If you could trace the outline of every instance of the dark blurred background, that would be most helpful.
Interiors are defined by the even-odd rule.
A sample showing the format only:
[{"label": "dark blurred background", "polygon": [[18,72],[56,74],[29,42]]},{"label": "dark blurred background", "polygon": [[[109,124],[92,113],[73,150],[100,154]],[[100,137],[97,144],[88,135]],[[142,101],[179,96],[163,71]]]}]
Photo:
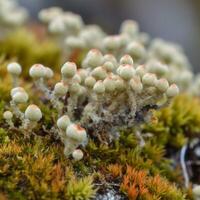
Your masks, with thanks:
[{"label": "dark blurred background", "polygon": [[199,54],[200,46],[200,0],[18,0],[21,4],[28,8],[33,19],[37,20],[37,12],[43,8],[54,6],[59,6],[66,10],[72,11],[81,15],[86,23],[95,23],[101,25],[107,33],[114,33],[118,30],[121,23],[124,19],[133,19],[139,22],[141,30],[148,33],[153,37],[158,37],[178,43],[182,45],[192,64],[195,71],[200,71],[199,60],[200,62],[200,52]]}]

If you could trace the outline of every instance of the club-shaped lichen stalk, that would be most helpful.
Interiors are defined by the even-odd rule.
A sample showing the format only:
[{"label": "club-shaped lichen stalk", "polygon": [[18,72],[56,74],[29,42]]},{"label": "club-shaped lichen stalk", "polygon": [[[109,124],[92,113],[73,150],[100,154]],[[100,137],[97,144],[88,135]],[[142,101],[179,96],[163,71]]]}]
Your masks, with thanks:
[{"label": "club-shaped lichen stalk", "polygon": [[87,135],[86,130],[79,125],[75,124],[71,124],[67,127],[66,131],[66,135],[67,137],[65,141],[64,140],[65,145],[64,154],[67,156],[69,156],[77,147],[85,142],[86,142],[87,138]]},{"label": "club-shaped lichen stalk", "polygon": [[42,113],[39,107],[33,104],[32,104],[28,106],[25,111],[25,119],[22,125],[23,129],[31,131],[34,128],[37,123],[42,117]]},{"label": "club-shaped lichen stalk", "polygon": [[29,75],[32,77],[37,88],[43,92],[44,92],[45,95],[48,100],[50,97],[50,92],[46,85],[45,86],[44,79],[49,78],[51,78],[53,75],[53,73],[51,69],[41,64],[35,64],[32,66],[31,67],[29,71]]},{"label": "club-shaped lichen stalk", "polygon": [[57,124],[58,128],[64,131],[66,130],[69,125],[70,123],[71,125],[70,117],[69,119],[68,115],[64,115],[62,116],[57,120]]},{"label": "club-shaped lichen stalk", "polygon": [[22,104],[27,102],[29,97],[25,90],[21,87],[17,87],[12,89],[10,94],[11,94],[12,101],[11,99],[10,104],[10,105],[14,115],[19,118],[23,121],[24,119],[24,113],[20,111],[19,106],[18,108],[18,104]]},{"label": "club-shaped lichen stalk", "polygon": [[3,113],[3,117],[6,121],[10,127],[10,128],[14,127],[13,121],[12,120],[13,116],[12,112],[8,111],[6,111]]},{"label": "club-shaped lichen stalk", "polygon": [[57,123],[58,131],[57,131],[62,142],[63,142],[63,144],[66,139],[66,131],[67,127],[71,124],[71,121],[69,117],[67,116],[69,115],[65,115],[61,116],[59,119],[58,117]]},{"label": "club-shaped lichen stalk", "polygon": [[13,87],[17,87],[18,85],[18,78],[22,71],[21,65],[18,63],[14,62],[7,65],[7,71],[11,74],[12,78],[12,80],[13,84],[12,82]]},{"label": "club-shaped lichen stalk", "polygon": [[68,91],[68,85],[66,84],[62,81],[57,83],[56,83],[54,87],[54,91],[53,89],[50,100],[54,108],[56,108],[60,116],[62,114],[62,110],[64,105],[63,104],[59,99],[62,97],[64,97]]}]

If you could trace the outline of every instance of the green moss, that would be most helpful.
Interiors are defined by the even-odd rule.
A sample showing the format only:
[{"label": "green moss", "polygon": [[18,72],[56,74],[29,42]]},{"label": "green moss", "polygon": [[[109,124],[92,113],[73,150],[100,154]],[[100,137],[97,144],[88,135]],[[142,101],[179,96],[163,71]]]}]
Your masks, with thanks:
[{"label": "green moss", "polygon": [[153,138],[149,139],[149,142],[147,142],[145,147],[143,148],[140,147],[137,140],[135,136],[134,130],[130,130],[122,132],[120,138],[112,144],[108,145],[98,145],[91,141],[89,143],[86,148],[87,152],[87,156],[85,156],[84,160],[79,162],[79,165],[86,163],[88,167],[89,165],[93,170],[97,170],[99,168],[105,167],[112,163],[119,164],[123,166],[129,165],[139,170],[147,170],[153,175],[160,174],[167,177],[169,180],[174,181],[182,185],[181,172],[177,169],[172,169],[170,160],[164,157],[165,153],[163,146],[158,144],[154,144]]},{"label": "green moss", "polygon": [[0,144],[4,143],[8,143],[10,141],[6,130],[2,128],[0,128]]},{"label": "green moss", "polygon": [[[30,140],[19,137],[21,133],[16,133],[10,132],[11,142],[0,144],[0,190],[3,190],[10,199],[67,199],[81,199],[86,200],[95,195],[95,189],[93,189],[92,178],[90,177],[80,178],[76,177],[72,169],[72,166],[68,159],[64,158],[63,152],[63,148],[61,145],[51,142],[51,138],[47,137],[31,137]],[[0,136],[1,134],[1,128],[0,130]]]},{"label": "green moss", "polygon": [[14,32],[13,32],[0,41],[0,55],[4,55],[4,56],[6,60],[15,60],[19,62],[22,66],[23,68],[23,73],[26,78],[28,75],[28,70],[30,66],[36,63],[40,63],[53,68],[57,68],[60,66],[60,62],[61,52],[58,46],[53,42],[49,40],[41,41],[36,38],[30,31],[24,30],[18,30]]},{"label": "green moss", "polygon": [[[52,135],[48,134],[45,136],[37,136],[31,135],[28,139],[19,131],[14,130],[5,131],[4,129],[0,129],[0,134],[2,130],[2,138],[9,137],[10,141],[6,142],[0,143],[0,189],[7,195],[9,199],[55,199],[83,200],[92,198],[95,194],[97,188],[93,186],[92,179],[89,175],[99,173],[98,181],[105,181],[106,177],[108,177],[107,166],[116,162],[123,167],[128,165],[135,168],[137,170],[147,170],[151,176],[158,174],[165,176],[170,180],[179,183],[180,180],[177,172],[170,168],[170,162],[164,157],[164,151],[162,146],[153,145],[150,140],[147,144],[145,148],[140,148],[134,135],[134,130],[122,132],[120,139],[109,146],[107,145],[98,145],[91,140],[85,151],[84,159],[78,162],[66,158],[63,153],[63,146],[60,142],[55,140]],[[37,130],[36,133],[40,134],[41,130]]]},{"label": "green moss", "polygon": [[67,186],[67,189],[66,198],[70,200],[88,200],[95,197],[95,195],[96,191],[93,188],[92,182],[92,178],[90,177],[85,177],[85,178],[78,180],[71,180]]},{"label": "green moss", "polygon": [[151,123],[144,125],[144,132],[149,132],[154,135],[155,143],[165,145],[170,145],[174,147],[179,148],[189,139],[194,137],[198,137],[200,133],[200,104],[199,99],[194,99],[196,98],[186,95],[181,95],[176,97],[170,106],[155,112],[154,115],[154,119],[157,119]]}]

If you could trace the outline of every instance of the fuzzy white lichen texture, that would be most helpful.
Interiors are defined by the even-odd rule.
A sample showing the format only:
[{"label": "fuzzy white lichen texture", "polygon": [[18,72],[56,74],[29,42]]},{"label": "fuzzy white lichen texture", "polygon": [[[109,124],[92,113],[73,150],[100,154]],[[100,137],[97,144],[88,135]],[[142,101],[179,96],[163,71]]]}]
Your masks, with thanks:
[{"label": "fuzzy white lichen texture", "polygon": [[[57,133],[61,140],[65,146],[64,152],[66,156],[72,155],[75,160],[80,160],[83,156],[81,150],[76,149],[81,145],[87,145],[88,139],[92,138],[104,142],[109,143],[113,140],[119,138],[119,128],[137,127],[140,123],[147,119],[151,109],[155,109],[165,105],[175,96],[179,93],[179,89],[176,84],[169,84],[168,80],[164,78],[159,78],[153,73],[149,73],[146,69],[145,65],[139,65],[135,63],[131,56],[127,54],[118,59],[112,54],[107,54],[103,55],[98,49],[91,49],[83,60],[83,65],[78,67],[74,62],[65,62],[61,68],[61,78],[59,82],[55,84],[54,89],[49,89],[50,87],[46,84],[48,79],[53,77],[53,72],[50,68],[46,67],[41,64],[36,64],[30,67],[29,73],[33,80],[37,89],[43,92],[43,99],[56,109],[58,114],[58,119],[57,124],[52,124],[52,132]],[[11,91],[12,99],[10,103],[11,107],[10,109],[14,115],[22,121],[22,125],[20,128],[29,130],[35,126],[42,116],[40,109],[35,105],[28,106],[25,113],[21,112],[18,105],[27,103],[28,99],[28,95],[23,88],[16,86]],[[19,72],[19,66],[16,63],[8,65],[8,70],[12,77],[14,72]],[[160,64],[160,69],[167,67]],[[6,113],[7,119],[12,120]]]},{"label": "fuzzy white lichen texture", "polygon": [[[125,54],[129,54],[136,64],[146,64],[148,72],[154,73],[161,78],[167,78],[170,83],[176,83],[179,87],[181,91],[185,91],[199,96],[200,84],[200,76],[195,76],[191,70],[191,66],[183,50],[179,45],[159,39],[151,39],[147,33],[141,32],[138,23],[132,20],[127,20],[122,23],[118,34],[114,35],[107,35],[98,25],[88,25],[84,24],[83,19],[77,14],[65,11],[58,7],[52,7],[41,10],[39,14],[39,19],[48,26],[48,31],[59,39],[60,44],[62,45],[65,56],[69,57],[74,51],[84,50],[88,51],[89,49],[96,48],[105,54],[112,53],[118,60]],[[164,68],[159,66],[161,65],[168,65]]]}]

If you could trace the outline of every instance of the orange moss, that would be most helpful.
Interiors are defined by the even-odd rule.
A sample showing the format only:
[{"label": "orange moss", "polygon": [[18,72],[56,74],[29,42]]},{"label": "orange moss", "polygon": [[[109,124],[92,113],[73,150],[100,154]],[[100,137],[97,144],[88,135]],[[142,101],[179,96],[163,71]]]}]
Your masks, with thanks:
[{"label": "orange moss", "polygon": [[118,164],[110,164],[107,168],[110,173],[111,173],[114,178],[116,178],[122,175],[122,166]]}]

